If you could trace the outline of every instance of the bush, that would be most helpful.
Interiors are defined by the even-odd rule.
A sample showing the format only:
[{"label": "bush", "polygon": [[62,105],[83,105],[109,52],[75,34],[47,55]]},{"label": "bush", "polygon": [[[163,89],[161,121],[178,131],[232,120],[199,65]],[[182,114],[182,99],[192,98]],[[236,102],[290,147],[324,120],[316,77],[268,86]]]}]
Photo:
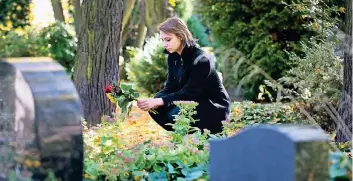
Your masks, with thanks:
[{"label": "bush", "polygon": [[331,117],[331,113],[339,103],[341,93],[341,89],[343,85],[343,68],[342,59],[335,54],[335,49],[336,45],[334,42],[328,41],[317,43],[314,40],[308,45],[303,44],[303,49],[306,56],[303,58],[291,53],[290,58],[292,62],[295,62],[292,69],[290,69],[285,77],[278,79],[277,83],[265,81],[266,84],[275,90],[280,89],[284,94],[282,100],[286,100],[290,99],[303,102],[307,104],[306,109],[311,115],[314,120],[324,129],[327,131],[332,131],[334,127],[334,117]]},{"label": "bush", "polygon": [[[277,79],[283,76],[285,72],[291,68],[289,58],[285,51],[289,51],[301,56],[303,53],[301,47],[300,41],[308,42],[311,36],[315,36],[322,32],[315,27],[319,26],[319,20],[307,15],[318,10],[327,14],[332,13],[326,9],[328,8],[320,3],[317,3],[309,7],[303,3],[314,4],[307,0],[301,0],[296,3],[301,5],[301,11],[294,11],[291,6],[294,1],[255,0],[227,1],[201,0],[197,0],[198,7],[195,8],[200,15],[202,22],[211,29],[212,33],[219,42],[228,48],[235,48],[244,54],[244,58],[246,63],[242,69],[238,69],[236,73],[240,78],[232,84],[238,85],[243,77],[248,76],[248,67],[255,65],[262,69],[266,73],[273,78]],[[253,74],[250,79],[247,79],[242,82],[245,92],[245,98],[254,100],[259,92],[258,87],[262,84],[266,77],[261,74]],[[225,53],[222,51],[219,57]],[[338,1],[333,2],[330,7]],[[308,28],[309,24],[312,27]]]},{"label": "bush", "polygon": [[186,21],[192,16],[193,10],[193,0],[169,0],[169,3],[173,8],[177,16],[181,18],[182,20]]},{"label": "bush", "polygon": [[282,124],[286,123],[291,124],[299,124],[304,122],[303,116],[298,112],[295,104],[286,104],[280,103],[262,104],[256,103],[249,101],[245,101],[241,102],[236,102],[232,103],[231,108],[232,112],[231,113],[231,120],[223,122],[224,128],[224,134],[229,136],[246,127],[251,126],[255,126],[259,124]]},{"label": "bush", "polygon": [[43,43],[43,39],[39,36],[38,36],[37,32],[27,28],[25,29],[18,29],[11,31],[8,32],[0,31],[0,57],[4,58],[7,57],[28,57],[43,56],[47,56],[49,52],[46,45],[44,44]]},{"label": "bush", "polygon": [[28,57],[47,56],[52,58],[57,61],[70,72],[74,64],[74,59],[76,51],[76,39],[73,33],[70,32],[70,27],[60,23],[54,23],[44,28],[39,30],[29,27],[23,29],[19,28],[8,31],[0,31],[0,57]]},{"label": "bush", "polygon": [[159,35],[156,35],[147,40],[143,50],[138,48],[132,47],[127,47],[128,52],[130,61],[126,66],[126,71],[128,75],[128,80],[134,83],[137,90],[146,94],[149,96],[153,95],[163,88],[166,80],[167,68],[167,55],[163,53],[164,49],[159,38]]},{"label": "bush", "polygon": [[198,39],[198,43],[201,47],[210,46],[210,43],[208,39],[208,34],[206,33],[206,29],[201,23],[198,18],[194,15],[187,20],[187,25],[192,34],[194,38]]},{"label": "bush", "polygon": [[[282,87],[285,85],[293,85],[293,89],[284,88],[283,91],[288,95],[294,95],[297,100],[306,102],[306,103],[329,102],[336,104],[340,100],[341,89],[343,85],[343,60],[335,54],[336,43],[329,41],[317,43],[314,41],[308,45],[303,44],[303,49],[306,56],[302,58],[290,52],[290,58],[293,63],[293,68],[288,71],[286,75],[278,80]],[[269,85],[277,90],[279,87],[266,80]]]},{"label": "bush", "polygon": [[39,34],[40,37],[43,37],[43,44],[47,46],[49,50],[50,54],[48,55],[58,62],[67,69],[67,71],[71,72],[74,65],[74,61],[77,47],[77,42],[76,37],[74,33],[73,27],[60,22],[56,22],[42,29]]},{"label": "bush", "polygon": [[10,30],[8,29],[15,28],[19,28],[17,27],[23,28],[29,25],[30,25],[30,6],[31,0],[0,0],[0,30],[5,29]]}]

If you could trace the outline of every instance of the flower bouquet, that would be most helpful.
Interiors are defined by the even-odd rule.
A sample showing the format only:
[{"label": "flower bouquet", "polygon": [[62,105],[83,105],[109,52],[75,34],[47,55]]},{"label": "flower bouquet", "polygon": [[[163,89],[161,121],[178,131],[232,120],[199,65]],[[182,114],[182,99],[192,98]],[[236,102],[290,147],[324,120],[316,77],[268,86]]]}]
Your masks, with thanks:
[{"label": "flower bouquet", "polygon": [[138,96],[139,98],[139,93],[133,88],[131,84],[125,83],[120,83],[119,85],[114,82],[110,85],[107,85],[104,90],[104,91],[106,95],[113,104],[117,104],[121,109],[121,114],[125,115],[125,114],[129,115],[130,112],[132,107],[132,101],[137,101]]}]

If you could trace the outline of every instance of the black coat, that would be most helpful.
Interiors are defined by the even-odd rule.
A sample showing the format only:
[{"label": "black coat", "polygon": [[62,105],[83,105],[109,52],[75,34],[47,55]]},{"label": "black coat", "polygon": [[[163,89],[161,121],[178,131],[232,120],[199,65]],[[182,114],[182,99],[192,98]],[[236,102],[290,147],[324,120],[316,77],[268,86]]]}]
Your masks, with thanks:
[{"label": "black coat", "polygon": [[[161,91],[157,93],[155,97],[160,98],[164,101],[164,109],[168,110],[168,107],[173,106],[173,101],[194,101],[199,103],[196,109],[198,116],[197,116],[200,120],[196,122],[195,126],[201,129],[207,129],[216,134],[222,130],[222,124],[221,122],[229,119],[230,109],[230,99],[215,69],[215,62],[204,56],[196,62],[195,59],[204,51],[196,47],[185,47],[180,55],[177,53],[170,53],[165,50],[164,53],[168,54],[168,73],[166,85]],[[178,66],[182,66],[182,73],[181,77],[178,77],[177,70]],[[159,117],[153,116],[156,120]],[[161,119],[156,121],[160,123]]]}]

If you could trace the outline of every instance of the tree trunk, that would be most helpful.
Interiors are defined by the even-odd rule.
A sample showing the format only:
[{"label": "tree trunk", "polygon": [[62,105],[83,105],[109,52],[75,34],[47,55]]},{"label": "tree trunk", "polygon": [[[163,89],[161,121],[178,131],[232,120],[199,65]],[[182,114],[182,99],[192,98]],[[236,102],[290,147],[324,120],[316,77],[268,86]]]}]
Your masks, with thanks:
[{"label": "tree trunk", "polygon": [[157,31],[157,26],[160,22],[161,23],[169,17],[171,16],[170,12],[168,9],[168,0],[145,0],[145,4],[144,2],[145,8],[145,19],[146,25],[148,29],[148,34],[147,32],[148,37],[153,36]]},{"label": "tree trunk", "polygon": [[122,24],[122,30],[123,32],[126,27],[128,21],[130,17],[136,1],[134,0],[124,0],[124,12]]},{"label": "tree trunk", "polygon": [[71,0],[74,7],[74,12],[73,17],[74,15],[74,27],[75,25],[76,36],[79,37],[80,31],[82,24],[82,18],[81,5],[80,1],[82,0]]},{"label": "tree trunk", "polygon": [[346,142],[352,140],[352,0],[346,0],[346,11],[345,18],[346,32],[345,30],[346,36],[346,45],[344,57],[344,75],[343,79],[344,83],[342,93],[342,101],[339,108],[339,113],[341,118],[337,127],[336,141],[341,142]]},{"label": "tree trunk", "polygon": [[65,18],[63,13],[63,9],[62,5],[61,0],[51,0],[51,2],[54,14],[54,17],[56,21],[65,22]]},{"label": "tree trunk", "polygon": [[83,22],[80,35],[79,37],[78,50],[75,61],[75,65],[74,80],[84,108],[84,117],[89,125],[95,125],[101,122],[101,115],[111,115],[113,109],[111,104],[104,93],[104,87],[114,81],[118,82],[118,66],[120,39],[120,35],[123,15],[123,4],[122,0],[84,0],[82,4],[83,15],[82,13]]},{"label": "tree trunk", "polygon": [[144,0],[141,0],[140,5],[140,20],[137,33],[136,43],[136,47],[141,48],[143,47],[143,45],[145,38],[147,30],[147,28],[145,24],[145,20],[144,15],[145,17],[145,10],[144,12],[145,7],[145,3]]}]

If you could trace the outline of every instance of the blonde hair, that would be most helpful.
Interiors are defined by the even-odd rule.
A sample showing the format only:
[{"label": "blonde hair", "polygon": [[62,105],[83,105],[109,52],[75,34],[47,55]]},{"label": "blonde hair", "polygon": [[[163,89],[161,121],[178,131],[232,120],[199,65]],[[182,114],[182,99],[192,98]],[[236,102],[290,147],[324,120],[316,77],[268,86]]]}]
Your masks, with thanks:
[{"label": "blonde hair", "polygon": [[185,46],[185,43],[188,47],[192,46],[196,46],[196,42],[197,40],[193,38],[193,37],[186,24],[179,18],[175,17],[170,17],[172,18],[169,18],[157,26],[158,31],[162,31],[166,33],[172,33],[176,35],[177,37],[181,38],[184,44]]}]

